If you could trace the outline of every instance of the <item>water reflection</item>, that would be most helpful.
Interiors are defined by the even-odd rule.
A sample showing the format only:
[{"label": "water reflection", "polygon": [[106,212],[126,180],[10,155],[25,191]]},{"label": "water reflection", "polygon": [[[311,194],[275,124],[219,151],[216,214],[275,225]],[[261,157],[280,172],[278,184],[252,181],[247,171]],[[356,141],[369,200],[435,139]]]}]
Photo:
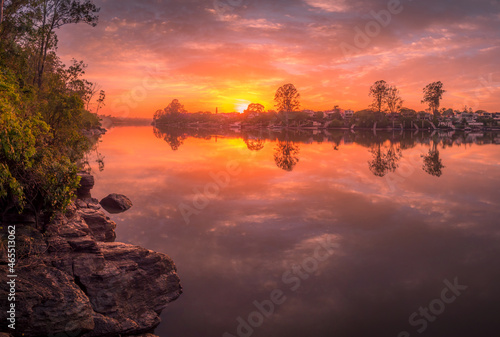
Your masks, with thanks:
[{"label": "water reflection", "polygon": [[373,154],[373,159],[368,162],[370,171],[376,176],[382,177],[391,172],[395,172],[398,167],[398,162],[402,156],[402,152],[400,148],[391,143],[391,145],[387,148],[382,149],[381,143],[374,146],[369,150]]},{"label": "water reflection", "polygon": [[246,139],[245,142],[247,146],[248,149],[252,151],[259,151],[264,148],[265,141],[260,139]]},{"label": "water reflection", "polygon": [[[106,134],[99,148],[106,157],[106,170],[97,173],[94,194],[99,199],[112,192],[125,194],[134,202],[134,208],[116,216],[118,240],[169,254],[176,262],[185,292],[181,298],[166,308],[156,335],[174,337],[221,337],[227,333],[237,337],[238,316],[245,320],[256,308],[253,302],[265,303],[274,289],[282,289],[287,300],[253,332],[252,337],[264,336],[283,337],[381,336],[396,337],[404,330],[411,336],[436,337],[496,336],[498,326],[496,314],[500,309],[500,272],[494,266],[500,265],[500,232],[498,224],[500,213],[500,146],[500,137],[495,134],[385,133],[339,131],[279,132],[271,130],[228,131],[210,130],[181,130],[182,145],[174,152],[170,144],[153,136],[150,128],[117,128]],[[410,324],[408,317],[441,297],[445,279],[453,282],[455,277],[469,288],[430,323],[421,335],[417,330],[421,325]],[[368,163],[380,146],[380,158],[397,156],[399,149],[402,154],[395,172],[389,172],[382,178],[373,174]],[[277,167],[274,156],[279,143],[285,146],[289,144],[300,147],[292,173]],[[339,246],[331,256],[313,269],[310,264],[319,240],[331,236]],[[439,180],[422,169],[428,150],[439,151],[440,164],[446,166]],[[179,208],[181,202],[197,210],[187,225]],[[289,290],[299,281],[284,283],[282,277],[289,270],[302,281],[296,291]],[[301,278],[294,268],[308,265],[307,277]],[[228,163],[236,164],[238,173],[228,177]],[[196,208],[206,194],[206,207]],[[214,194],[215,184],[221,188]],[[210,186],[209,194],[203,192]]]},{"label": "water reflection", "polygon": [[274,159],[277,166],[278,167],[286,171],[292,171],[295,166],[299,161],[298,155],[299,153],[299,147],[291,142],[289,141],[278,141],[275,150],[274,155]]},{"label": "water reflection", "polygon": [[395,173],[398,169],[400,160],[405,156],[404,152],[420,145],[430,146],[428,153],[421,154],[423,171],[438,178],[442,175],[444,166],[438,149],[440,145],[443,148],[473,144],[500,144],[500,139],[496,133],[486,133],[424,132],[401,132],[396,134],[392,132],[357,132],[338,130],[293,130],[279,131],[267,129],[231,130],[196,129],[192,128],[181,129],[170,127],[154,128],[155,136],[166,141],[173,151],[177,151],[187,137],[199,138],[208,140],[219,137],[237,139],[243,139],[249,151],[259,151],[264,148],[266,141],[276,143],[273,155],[277,167],[286,171],[292,171],[300,161],[300,144],[305,144],[330,142],[334,151],[340,151],[343,145],[356,144],[366,147],[373,158],[368,163],[369,170],[377,177],[383,177],[390,173]]},{"label": "water reflection", "polygon": [[441,161],[440,154],[435,141],[432,146],[427,155],[422,155],[424,163],[423,166],[423,170],[429,174],[433,176],[440,177],[442,174],[442,170],[444,166]]}]

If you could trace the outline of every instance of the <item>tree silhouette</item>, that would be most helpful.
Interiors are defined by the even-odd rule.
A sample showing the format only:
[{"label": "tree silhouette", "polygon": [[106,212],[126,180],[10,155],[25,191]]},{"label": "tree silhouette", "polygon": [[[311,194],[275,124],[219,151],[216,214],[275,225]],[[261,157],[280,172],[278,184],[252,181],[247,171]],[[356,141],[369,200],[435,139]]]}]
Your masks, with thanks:
[{"label": "tree silhouette", "polygon": [[74,0],[44,0],[33,2],[36,5],[31,8],[34,26],[34,37],[38,46],[38,54],[36,62],[36,75],[33,82],[41,88],[43,75],[49,50],[56,48],[57,40],[55,30],[67,24],[83,22],[93,26],[97,24],[99,8],[89,0],[82,1]]},{"label": "tree silhouette", "polygon": [[295,145],[287,140],[283,142],[278,142],[278,143],[275,149],[274,155],[274,159],[277,166],[282,169],[286,171],[292,171],[295,166],[299,161],[298,155],[300,150],[299,146]]},{"label": "tree silhouette", "polygon": [[256,103],[250,103],[247,108],[244,112],[250,112],[263,113],[265,108],[262,104]]},{"label": "tree silhouette", "polygon": [[280,112],[284,112],[286,119],[286,126],[288,126],[288,121],[289,113],[294,111],[300,107],[300,103],[299,101],[300,95],[297,90],[293,84],[289,83],[284,85],[277,89],[274,99],[276,103],[275,107],[276,106]]},{"label": "tree silhouette", "polygon": [[382,111],[382,107],[385,101],[389,88],[388,84],[384,80],[380,80],[378,81],[377,81],[370,87],[369,96],[373,97],[373,101],[372,106],[376,111],[380,113]]},{"label": "tree silhouette", "polygon": [[385,102],[388,108],[391,113],[395,113],[399,111],[401,108],[403,101],[400,96],[400,93],[396,86],[392,86],[387,89],[387,92],[385,98]]},{"label": "tree silhouette", "polygon": [[429,84],[423,89],[424,97],[421,103],[426,103],[429,105],[429,109],[435,114],[437,113],[440,105],[440,101],[445,91],[442,87],[443,87],[443,83],[439,81],[435,82]]}]

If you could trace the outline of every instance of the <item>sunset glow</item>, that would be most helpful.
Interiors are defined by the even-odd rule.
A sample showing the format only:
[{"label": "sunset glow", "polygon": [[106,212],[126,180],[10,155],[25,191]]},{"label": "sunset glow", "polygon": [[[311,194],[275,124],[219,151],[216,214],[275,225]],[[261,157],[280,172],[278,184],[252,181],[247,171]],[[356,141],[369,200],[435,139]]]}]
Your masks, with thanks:
[{"label": "sunset glow", "polygon": [[222,112],[241,111],[248,102],[260,102],[268,109],[274,109],[273,96],[277,88],[286,83],[294,83],[301,95],[301,107],[305,109],[325,110],[337,105],[345,109],[361,110],[369,106],[368,88],[373,82],[383,79],[399,88],[406,107],[422,110],[426,107],[421,103],[423,87],[432,81],[443,81],[446,91],[441,106],[460,110],[464,105],[493,112],[500,111],[500,72],[497,67],[500,54],[500,6],[498,1],[401,1],[363,0],[352,2],[337,0],[292,0],[190,1],[180,0],[145,2],[126,0],[95,1],[101,8],[99,24],[96,28],[70,25],[59,31],[59,53],[67,64],[73,58],[84,60],[89,65],[85,76],[99,84],[107,93],[107,105],[101,112],[114,115],[150,117],[156,109],[164,108],[175,97],[191,112],[200,111]]}]

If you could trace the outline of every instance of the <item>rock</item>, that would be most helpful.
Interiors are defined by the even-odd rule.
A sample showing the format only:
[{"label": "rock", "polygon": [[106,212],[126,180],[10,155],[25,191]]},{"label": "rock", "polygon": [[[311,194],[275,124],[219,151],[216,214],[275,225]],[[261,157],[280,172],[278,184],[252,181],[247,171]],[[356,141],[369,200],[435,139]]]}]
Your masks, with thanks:
[{"label": "rock", "polygon": [[[66,335],[71,336],[100,337],[147,334],[153,330],[160,322],[160,313],[169,303],[179,297],[182,291],[174,262],[166,255],[154,252],[140,247],[122,243],[99,242],[97,238],[105,238],[114,233],[114,223],[107,218],[101,210],[71,206],[65,214],[58,214],[46,227],[46,231],[43,235],[36,229],[18,230],[18,242],[28,242],[24,236],[35,238],[33,249],[36,254],[19,259],[15,269],[18,275],[16,282],[16,291],[18,295],[16,299],[16,335],[29,337]],[[8,298],[7,272],[2,271],[0,275],[0,298]],[[0,311],[0,331],[7,331],[7,311]]]},{"label": "rock", "polygon": [[98,336],[112,333],[129,334],[133,332],[146,332],[157,326],[160,322],[159,313],[172,301],[179,297],[182,291],[173,261],[168,256],[139,247],[122,243],[98,243],[106,263],[103,269],[93,273],[83,267],[75,265],[74,272],[86,289],[94,311],[105,317],[98,316],[95,320],[97,327],[85,337]]},{"label": "rock", "polygon": [[[74,281],[71,276],[55,268],[43,265],[32,259],[32,265],[16,268],[17,275],[16,284],[16,335],[22,333],[26,336],[54,336],[60,333],[72,336],[76,336],[94,329],[93,311],[89,299],[78,285]],[[7,291],[7,273],[1,272],[0,277],[0,288],[2,292]],[[1,310],[0,315],[0,328],[5,331],[4,325],[8,324],[6,310]],[[1,298],[6,298],[3,293]]]},{"label": "rock", "polygon": [[0,337],[13,337],[11,334],[0,332]]},{"label": "rock", "polygon": [[80,176],[80,186],[77,190],[77,197],[81,199],[87,198],[91,198],[90,191],[93,188],[94,184],[94,178],[93,176],[89,174],[84,172],[81,172],[77,174]]},{"label": "rock", "polygon": [[100,201],[101,206],[107,211],[110,213],[119,213],[123,212],[127,210],[132,206],[132,202],[126,196],[119,194],[117,194],[113,193],[104,198]]},{"label": "rock", "polygon": [[78,212],[81,216],[88,226],[94,238],[98,241],[111,242],[115,240],[116,236],[115,231],[116,223],[110,220],[102,211],[91,208],[83,208],[78,210]]}]

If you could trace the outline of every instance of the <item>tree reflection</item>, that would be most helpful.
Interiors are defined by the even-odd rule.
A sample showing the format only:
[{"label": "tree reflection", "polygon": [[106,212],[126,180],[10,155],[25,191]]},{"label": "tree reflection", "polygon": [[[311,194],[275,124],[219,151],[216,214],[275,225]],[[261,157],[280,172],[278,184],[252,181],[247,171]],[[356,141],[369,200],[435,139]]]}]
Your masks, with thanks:
[{"label": "tree reflection", "polygon": [[161,130],[155,127],[153,130],[156,137],[165,140],[170,146],[173,151],[177,151],[179,148],[183,143],[183,142],[186,138],[185,133],[178,129]]},{"label": "tree reflection", "polygon": [[258,151],[264,148],[264,141],[260,139],[246,139],[245,142],[247,146],[248,149],[252,151]]},{"label": "tree reflection", "polygon": [[437,143],[433,141],[433,146],[429,151],[427,155],[422,155],[423,159],[423,170],[429,174],[433,176],[440,177],[442,174],[442,170],[444,167],[441,160],[439,151],[437,148]]},{"label": "tree reflection", "polygon": [[300,149],[298,145],[295,145],[287,140],[288,141],[279,141],[275,149],[274,155],[274,159],[277,166],[282,169],[286,171],[292,171],[295,166],[299,160],[298,155]]},{"label": "tree reflection", "polygon": [[392,143],[385,153],[385,149],[382,149],[381,144],[377,144],[369,150],[372,154],[373,158],[372,160],[368,162],[370,171],[376,176],[383,177],[388,173],[393,172],[397,169],[399,165],[399,161],[402,156],[402,150],[398,147],[394,147]]}]

